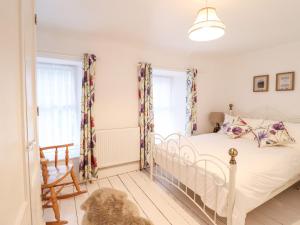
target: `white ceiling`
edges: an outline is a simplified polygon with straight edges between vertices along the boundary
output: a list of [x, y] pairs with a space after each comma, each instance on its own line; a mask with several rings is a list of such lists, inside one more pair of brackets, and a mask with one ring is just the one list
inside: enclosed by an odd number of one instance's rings
[[103, 37], [129, 41], [146, 44], [152, 46], [174, 49], [187, 52], [199, 53], [224, 54], [235, 54], [274, 46], [289, 42], [300, 41], [300, 0], [208, 0], [209, 5], [217, 8], [218, 15], [226, 26], [226, 31], [225, 36], [218, 40], [201, 43], [193, 42], [188, 39], [187, 31], [194, 21], [198, 9], [205, 5], [204, 0], [37, 0], [37, 9], [40, 29], [54, 29], [99, 35]]

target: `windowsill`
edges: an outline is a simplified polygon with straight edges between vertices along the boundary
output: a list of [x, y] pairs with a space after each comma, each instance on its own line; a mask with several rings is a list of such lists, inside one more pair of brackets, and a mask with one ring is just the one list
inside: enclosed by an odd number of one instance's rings
[[[69, 159], [75, 159], [80, 157], [80, 149], [78, 148], [73, 148], [75, 149], [70, 149], [69, 152]], [[54, 162], [55, 160], [55, 153], [52, 149], [52, 151], [44, 151], [45, 158], [50, 162]], [[58, 160], [60, 161], [65, 160], [65, 151], [63, 150], [58, 150]]]

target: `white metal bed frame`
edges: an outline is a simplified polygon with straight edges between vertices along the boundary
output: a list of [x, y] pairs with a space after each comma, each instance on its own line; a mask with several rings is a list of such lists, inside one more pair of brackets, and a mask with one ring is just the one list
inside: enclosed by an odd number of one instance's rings
[[[228, 164], [222, 160], [212, 155], [206, 154], [199, 154], [196, 147], [183, 136], [176, 133], [172, 134], [165, 138], [158, 134], [152, 133], [152, 143], [150, 153], [150, 158], [149, 162], [150, 166], [150, 178], [156, 177], [168, 182], [191, 200], [206, 216], [214, 225], [217, 225], [217, 213], [214, 209], [212, 215], [210, 215], [207, 210], [208, 209], [205, 203], [206, 194], [203, 195], [202, 208], [199, 204], [199, 197], [195, 191], [196, 187], [192, 190], [184, 184], [184, 179], [188, 174], [181, 177], [173, 176], [170, 172], [163, 169], [169, 166], [173, 166], [176, 161], [187, 167], [193, 168], [195, 171], [195, 179], [197, 179], [197, 173], [204, 173], [206, 179], [208, 175], [207, 166], [212, 165], [216, 167], [220, 171], [223, 176], [221, 180], [217, 177], [213, 177], [214, 182], [217, 187], [222, 187], [227, 186], [228, 190], [227, 211], [227, 225], [232, 225], [232, 213], [234, 205], [235, 193], [235, 178], [237, 166], [236, 165], [236, 157], [238, 154], [237, 150], [233, 148], [229, 149], [229, 153], [230, 159]], [[164, 162], [159, 165], [155, 159], [160, 151], [161, 154], [166, 154]], [[216, 188], [216, 193], [215, 209], [217, 209], [218, 203], [218, 192], [219, 188]], [[187, 152], [193, 153], [193, 159], [189, 158]], [[205, 182], [204, 187], [204, 192], [205, 194], [207, 186]], [[227, 181], [226, 173], [228, 173], [229, 180]], [[160, 148], [162, 145], [167, 148]], [[159, 142], [159, 145], [153, 144]], [[181, 170], [178, 174], [182, 174]]]
[[[216, 198], [215, 207], [209, 211], [213, 213], [208, 213], [205, 201], [207, 173], [207, 165], [209, 164], [214, 166], [220, 170], [221, 174], [223, 174], [223, 182], [219, 182], [221, 180], [213, 175], [213, 179], [217, 187], [225, 187], [228, 189], [226, 221], [226, 225], [232, 225], [232, 215], [235, 202], [236, 182], [236, 177], [237, 163], [236, 158], [238, 154], [237, 150], [233, 148], [229, 149], [229, 154], [230, 158], [229, 163], [212, 155], [206, 154], [199, 154], [196, 146], [183, 136], [175, 133], [170, 135], [165, 138], [158, 134], [152, 133], [151, 136], [151, 144], [149, 166], [150, 164], [150, 176], [152, 180], [155, 177], [164, 180], [176, 188], [195, 204], [204, 214], [212, 224], [217, 225], [217, 220], [218, 216], [216, 211], [218, 206], [218, 188], [216, 188]], [[195, 186], [192, 190], [184, 184], [184, 178], [189, 174], [185, 174], [185, 176], [179, 177], [174, 176], [171, 171], [166, 171], [162, 168], [167, 168], [170, 163], [173, 167], [175, 162], [179, 162], [187, 167], [191, 167], [196, 171], [195, 174], [199, 172], [204, 172], [205, 179], [204, 180], [204, 196], [199, 196], [197, 195]], [[265, 199], [261, 201], [260, 205], [271, 199], [294, 184], [300, 180], [300, 176], [296, 176], [281, 187], [275, 190]], [[165, 160], [161, 160], [160, 164], [157, 163], [156, 158], [159, 155], [165, 154]], [[189, 158], [189, 155], [194, 155], [193, 159]], [[199, 197], [202, 202], [201, 206], [199, 203]], [[228, 180], [226, 180], [226, 174], [228, 174]], [[232, 115], [232, 105], [230, 109]], [[191, 152], [188, 156], [187, 152]], [[178, 174], [182, 174], [180, 170]], [[194, 178], [197, 179], [197, 174]]]

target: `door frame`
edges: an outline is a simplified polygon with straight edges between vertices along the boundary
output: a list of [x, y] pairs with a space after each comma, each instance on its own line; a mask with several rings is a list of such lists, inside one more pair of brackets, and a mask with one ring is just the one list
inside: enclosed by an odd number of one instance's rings
[[[33, 134], [33, 140], [28, 140], [28, 111], [27, 80], [27, 71], [29, 68], [30, 80], [31, 82], [30, 87], [32, 106], [36, 108], [36, 72], [35, 68], [36, 54], [36, 45], [35, 0], [22, 0], [20, 3], [20, 44], [21, 56], [20, 61], [22, 70], [21, 71], [22, 104], [23, 116], [23, 146], [24, 168], [24, 191], [27, 204], [25, 210], [23, 218], [20, 220], [20, 224], [35, 225], [45, 224], [42, 217], [42, 207], [38, 207], [42, 205], [40, 193], [40, 169], [38, 149], [37, 124], [37, 113], [35, 109], [31, 111]], [[34, 162], [30, 163], [30, 153], [34, 156]]]

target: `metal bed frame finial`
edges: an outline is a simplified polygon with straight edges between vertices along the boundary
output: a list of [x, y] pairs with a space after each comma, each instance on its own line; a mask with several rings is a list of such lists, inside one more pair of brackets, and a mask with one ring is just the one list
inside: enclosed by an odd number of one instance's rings
[[229, 152], [228, 152], [231, 157], [230, 162], [228, 162], [232, 165], [235, 165], [236, 163], [236, 158], [238, 154], [238, 151], [234, 148], [229, 149]]

